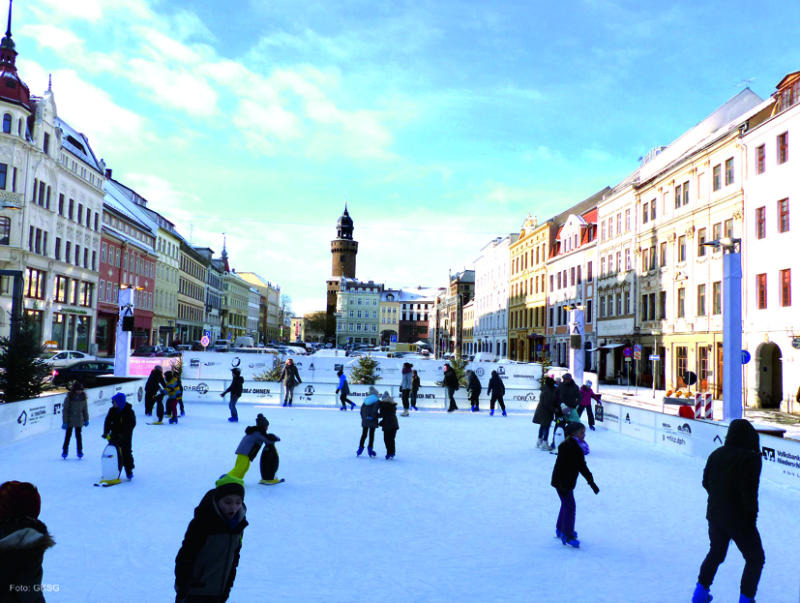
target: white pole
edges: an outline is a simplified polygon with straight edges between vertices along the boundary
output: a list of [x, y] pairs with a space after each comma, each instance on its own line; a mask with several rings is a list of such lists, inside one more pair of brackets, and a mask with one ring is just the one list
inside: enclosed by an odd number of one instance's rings
[[119, 313], [116, 330], [115, 349], [114, 372], [114, 376], [128, 376], [129, 372], [130, 347], [132, 331], [122, 331], [124, 315], [133, 317], [134, 313], [134, 288], [119, 289], [118, 298], [118, 305]]

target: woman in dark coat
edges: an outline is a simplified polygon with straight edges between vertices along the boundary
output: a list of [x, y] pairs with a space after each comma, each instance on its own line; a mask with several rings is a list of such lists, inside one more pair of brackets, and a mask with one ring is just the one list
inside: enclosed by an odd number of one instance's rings
[[459, 389], [458, 379], [454, 370], [449, 364], [445, 364], [443, 368], [443, 384], [447, 390], [449, 401], [449, 406], [447, 412], [452, 412], [458, 409], [454, 397], [454, 392]]
[[136, 418], [132, 406], [127, 401], [124, 393], [119, 392], [112, 397], [112, 405], [107, 414], [104, 424], [103, 438], [108, 439], [110, 443], [116, 446], [120, 462], [125, 469], [127, 478], [131, 479], [133, 475], [134, 461], [132, 453], [132, 432], [136, 425]]
[[293, 395], [294, 389], [298, 384], [302, 383], [298, 370], [292, 359], [288, 358], [286, 361], [281, 373], [279, 380], [283, 382], [284, 390], [284, 397], [283, 406], [291, 406], [293, 401]]
[[724, 561], [731, 539], [736, 544], [744, 558], [745, 564], [740, 583], [741, 602], [753, 602], [765, 559], [760, 536], [756, 524], [758, 509], [758, 491], [762, 461], [759, 437], [751, 423], [744, 419], [735, 419], [730, 423], [724, 445], [713, 451], [708, 458], [703, 474], [702, 485], [708, 491], [707, 516], [710, 544], [709, 551], [701, 566], [692, 603], [706, 603], [712, 599], [709, 590], [719, 565]]
[[89, 422], [89, 417], [87, 399], [86, 394], [81, 383], [77, 380], [72, 383], [71, 388], [64, 400], [62, 410], [62, 429], [66, 430], [64, 441], [63, 443], [62, 458], [67, 458], [69, 445], [73, 429], [74, 430], [77, 447], [77, 454], [78, 458], [83, 458], [82, 439], [82, 427], [88, 426]]
[[157, 404], [157, 412], [158, 420], [162, 422], [164, 413], [163, 404], [163, 399], [166, 386], [162, 367], [159, 364], [152, 369], [145, 385], [145, 416], [152, 416], [153, 406]]
[[379, 403], [379, 414], [380, 420], [378, 424], [382, 427], [384, 435], [384, 440], [386, 448], [386, 460], [390, 460], [394, 458], [396, 450], [395, 445], [395, 440], [396, 434], [399, 429], [399, 425], [396, 413], [397, 404], [393, 400], [388, 392], [384, 392]]
[[481, 384], [475, 372], [471, 370], [466, 371], [467, 390], [472, 412], [479, 412], [479, 397], [482, 390]]
[[490, 395], [490, 415], [493, 416], [496, 401], [498, 403], [502, 411], [502, 416], [507, 416], [503, 398], [505, 393], [505, 388], [503, 383], [497, 372], [493, 370], [487, 387], [487, 395]]
[[418, 410], [416, 405], [418, 393], [421, 383], [419, 376], [416, 370], [412, 370], [411, 393], [411, 407], [414, 411]]
[[558, 392], [555, 386], [555, 382], [552, 377], [546, 376], [544, 379], [539, 401], [537, 405], [533, 419], [533, 422], [540, 425], [539, 429], [537, 447], [544, 450], [551, 450], [547, 442], [549, 435], [550, 426], [553, 420], [556, 410], [560, 405]]

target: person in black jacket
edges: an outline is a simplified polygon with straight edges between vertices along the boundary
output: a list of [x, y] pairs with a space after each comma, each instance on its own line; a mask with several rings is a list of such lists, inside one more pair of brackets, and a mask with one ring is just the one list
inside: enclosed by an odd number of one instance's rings
[[412, 370], [411, 393], [411, 406], [412, 410], [416, 411], [418, 410], [416, 405], [418, 393], [421, 385], [421, 382], [418, 374], [416, 370]]
[[576, 548], [580, 545], [574, 529], [576, 509], [573, 491], [576, 485], [578, 472], [583, 476], [596, 495], [600, 490], [595, 483], [593, 477], [586, 464], [584, 452], [579, 443], [585, 436], [585, 426], [581, 423], [568, 423], [565, 429], [565, 440], [558, 446], [558, 454], [554, 467], [551, 479], [551, 484], [557, 491], [561, 504], [556, 526], [556, 535], [561, 538], [563, 544], [568, 544]]
[[764, 553], [756, 522], [758, 511], [758, 489], [762, 462], [758, 434], [750, 422], [744, 419], [735, 419], [730, 423], [724, 444], [709, 455], [703, 474], [702, 484], [708, 493], [707, 514], [710, 545], [709, 551], [701, 565], [692, 603], [706, 603], [712, 599], [709, 590], [719, 565], [724, 561], [731, 539], [736, 544], [744, 558], [745, 564], [740, 583], [741, 603], [753, 602], [764, 563]]
[[397, 406], [389, 393], [385, 391], [380, 399], [378, 412], [380, 419], [378, 424], [382, 426], [386, 451], [385, 460], [390, 460], [394, 458], [396, 453], [395, 440], [396, 434], [399, 429], [399, 425], [396, 412]]
[[0, 602], [44, 602], [44, 596], [39, 588], [43, 582], [43, 559], [45, 551], [55, 544], [45, 525], [38, 519], [41, 507], [41, 500], [37, 488], [29, 482], [8, 481], [0, 485]]
[[487, 395], [490, 395], [490, 416], [493, 416], [496, 401], [498, 403], [502, 411], [502, 416], [507, 416], [503, 398], [505, 393], [505, 387], [496, 370], [493, 370], [487, 387]]
[[454, 397], [454, 392], [459, 389], [458, 379], [454, 370], [450, 365], [446, 363], [443, 368], [443, 384], [447, 390], [449, 401], [449, 406], [447, 412], [452, 412], [458, 409]]
[[479, 397], [482, 390], [482, 386], [475, 372], [471, 370], [466, 371], [467, 390], [472, 412], [479, 412]]
[[241, 551], [243, 532], [247, 525], [243, 481], [228, 475], [223, 475], [216, 483], [216, 488], [208, 491], [195, 509], [193, 518], [189, 524], [183, 542], [175, 560], [175, 579], [176, 603], [213, 603], [227, 601], [235, 579]]
[[550, 376], [546, 376], [543, 381], [540, 398], [535, 411], [533, 422], [540, 425], [538, 435], [537, 448], [544, 450], [552, 450], [548, 442], [550, 426], [554, 418], [556, 410], [560, 405], [558, 393], [554, 379]]
[[560, 403], [562, 404], [566, 404], [569, 408], [577, 410], [581, 399], [581, 393], [579, 388], [569, 373], [565, 373], [561, 379], [561, 383], [558, 388]]
[[166, 386], [162, 367], [158, 365], [152, 369], [145, 385], [145, 416], [151, 416], [154, 405], [156, 406], [158, 421], [162, 421], [164, 414], [163, 399], [165, 394]]
[[229, 407], [231, 415], [227, 421], [234, 422], [238, 422], [238, 414], [236, 408], [236, 404], [238, 400], [242, 395], [244, 379], [241, 376], [241, 372], [239, 368], [235, 367], [231, 369], [232, 375], [232, 381], [228, 388], [221, 393], [221, 397], [224, 397], [226, 393], [230, 393], [230, 398]]
[[281, 373], [279, 380], [283, 382], [284, 390], [284, 397], [283, 406], [291, 406], [293, 401], [293, 392], [295, 387], [302, 382], [297, 368], [292, 359], [288, 358], [286, 361]]
[[133, 475], [134, 461], [132, 453], [132, 432], [136, 425], [136, 418], [132, 406], [127, 401], [124, 393], [119, 392], [112, 397], [112, 405], [107, 414], [104, 423], [103, 437], [117, 448], [119, 462], [125, 469], [127, 479], [132, 479]]

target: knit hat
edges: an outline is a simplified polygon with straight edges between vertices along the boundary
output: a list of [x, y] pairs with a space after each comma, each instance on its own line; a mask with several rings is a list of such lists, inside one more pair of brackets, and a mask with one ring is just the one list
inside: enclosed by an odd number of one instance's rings
[[236, 375], [239, 375], [241, 371], [240, 370], [239, 368], [235, 367], [231, 369], [231, 372]]
[[244, 481], [229, 474], [224, 474], [215, 482], [216, 488], [214, 494], [214, 499], [219, 500], [229, 495], [238, 495], [244, 498], [245, 491], [244, 486]]
[[384, 402], [394, 402], [393, 398], [391, 396], [388, 391], [384, 391], [383, 395], [381, 397], [381, 401]]
[[28, 516], [34, 518], [38, 518], [41, 508], [41, 499], [37, 488], [29, 482], [8, 481], [0, 485], [0, 520], [24, 516]]
[[256, 421], [256, 425], [257, 427], [266, 429], [269, 425], [269, 422], [263, 414], [259, 413], [257, 416]]
[[588, 388], [591, 388], [592, 386], [592, 381], [590, 380], [586, 380], [584, 385]]
[[374, 386], [370, 386], [367, 393], [378, 396], [380, 395], [378, 391]]
[[585, 426], [579, 422], [568, 422], [564, 428], [565, 436], [568, 437], [573, 435], [577, 433], [582, 430], [585, 430]]
[[112, 397], [112, 403], [120, 409], [124, 407], [127, 401], [125, 394], [121, 392], [119, 392]]

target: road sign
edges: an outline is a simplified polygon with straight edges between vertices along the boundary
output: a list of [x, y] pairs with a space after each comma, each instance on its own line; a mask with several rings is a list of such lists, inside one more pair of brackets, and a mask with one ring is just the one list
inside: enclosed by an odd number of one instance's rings
[[630, 358], [633, 354], [633, 351], [631, 347], [624, 347], [623, 350], [623, 354], [626, 358], [626, 359]]
[[634, 352], [640, 352], [642, 351], [642, 347], [641, 344], [637, 344], [639, 343], [633, 345]]
[[205, 335], [201, 338], [200, 342], [203, 347], [208, 347], [210, 340], [208, 336], [206, 335]]
[[800, 349], [800, 337], [794, 337], [791, 344], [794, 349]]
[[641, 360], [642, 351], [642, 347], [641, 344], [635, 344], [633, 347], [634, 352], [633, 355], [634, 360]]
[[652, 361], [660, 361], [660, 356], [655, 354], [651, 354], [649, 357], [649, 360]]
[[624, 360], [626, 363], [630, 363], [632, 360], [632, 358], [630, 357], [625, 357]]
[[743, 366], [744, 365], [748, 364], [751, 359], [751, 355], [748, 350], [742, 350], [741, 358], [742, 362]]
[[392, 343], [396, 343], [397, 341], [397, 336], [396, 334], [392, 334], [390, 337], [390, 342]]
[[210, 339], [211, 335], [211, 332], [208, 330], [204, 330], [203, 334], [205, 337]]

